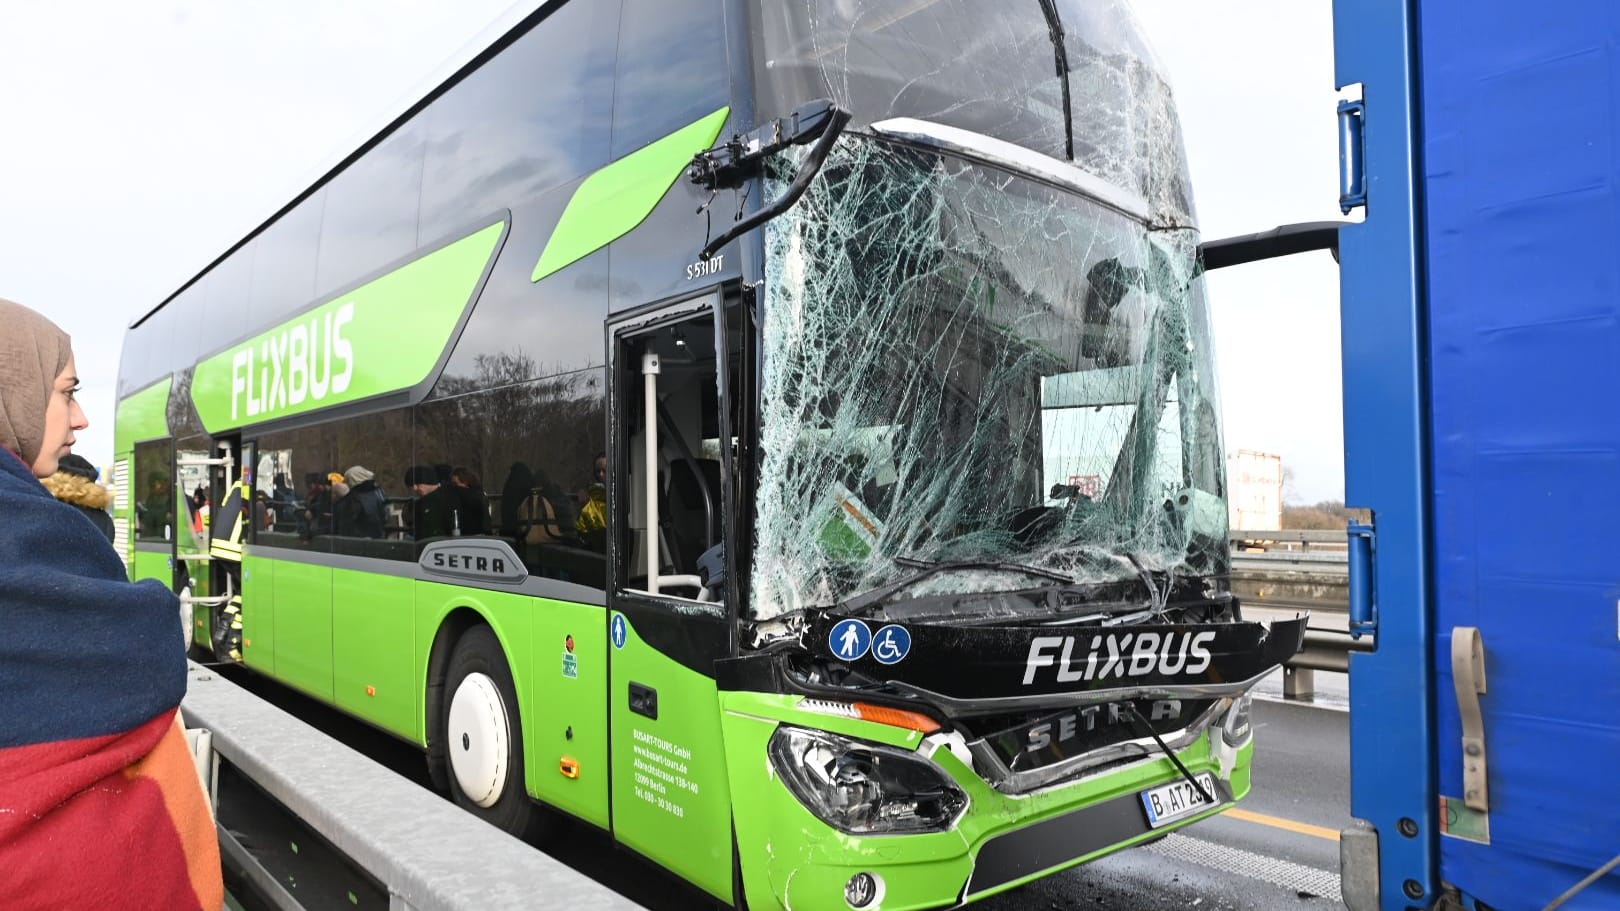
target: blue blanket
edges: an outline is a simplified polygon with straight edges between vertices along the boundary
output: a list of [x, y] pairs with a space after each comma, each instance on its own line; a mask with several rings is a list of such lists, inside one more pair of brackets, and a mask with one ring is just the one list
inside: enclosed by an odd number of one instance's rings
[[18, 458], [0, 449], [0, 695], [0, 748], [125, 732], [177, 707], [184, 693], [187, 675], [178, 600], [164, 585], [152, 579], [131, 585], [112, 545], [78, 509], [54, 499]]

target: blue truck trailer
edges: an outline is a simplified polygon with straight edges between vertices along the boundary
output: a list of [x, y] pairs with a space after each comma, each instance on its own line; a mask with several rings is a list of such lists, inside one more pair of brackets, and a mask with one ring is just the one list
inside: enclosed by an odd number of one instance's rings
[[1341, 839], [1343, 894], [1352, 909], [1620, 909], [1620, 810], [1611, 778], [1620, 768], [1620, 178], [1620, 3], [1603, 0], [1336, 0], [1336, 79], [1353, 100], [1340, 106], [1345, 210], [1364, 208], [1366, 220], [1340, 228], [1347, 502], [1374, 511], [1370, 527], [1352, 527], [1352, 628], [1375, 638], [1375, 651], [1351, 657], [1352, 814], [1359, 821]]

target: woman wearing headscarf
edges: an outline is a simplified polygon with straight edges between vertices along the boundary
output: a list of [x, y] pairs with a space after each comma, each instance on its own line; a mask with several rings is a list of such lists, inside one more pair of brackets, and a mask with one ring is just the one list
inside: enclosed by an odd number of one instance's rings
[[176, 712], [187, 682], [179, 606], [172, 593], [154, 579], [131, 584], [113, 547], [74, 507], [53, 498], [39, 480], [53, 474], [87, 421], [75, 398], [78, 383], [68, 337], [50, 321], [20, 305], [0, 299], [0, 517], [0, 757], [0, 903], [7, 909], [104, 908], [220, 910], [224, 900], [214, 823]]

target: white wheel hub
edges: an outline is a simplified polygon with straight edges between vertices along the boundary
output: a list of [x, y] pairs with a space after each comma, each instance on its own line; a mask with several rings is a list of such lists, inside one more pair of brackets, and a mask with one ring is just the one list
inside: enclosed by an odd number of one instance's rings
[[498, 801], [505, 787], [509, 770], [510, 726], [506, 708], [496, 683], [487, 675], [475, 672], [464, 678], [454, 693], [449, 710], [447, 747], [452, 771], [462, 792], [479, 807], [490, 808]]

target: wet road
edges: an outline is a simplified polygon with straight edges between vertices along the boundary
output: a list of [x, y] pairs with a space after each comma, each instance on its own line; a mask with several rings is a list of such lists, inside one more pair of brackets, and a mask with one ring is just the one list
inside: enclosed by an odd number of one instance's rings
[[[1337, 831], [1349, 823], [1348, 715], [1339, 708], [1343, 676], [1322, 674], [1323, 705], [1300, 705], [1257, 699], [1254, 711], [1258, 742], [1254, 791], [1234, 810], [1180, 831], [1155, 844], [1125, 851], [974, 905], [985, 911], [1037, 909], [1125, 909], [1133, 911], [1320, 909], [1339, 910]], [[713, 907], [683, 883], [651, 864], [614, 849], [606, 835], [579, 825], [561, 845], [545, 848], [551, 855], [654, 911], [679, 911]], [[388, 736], [280, 686], [245, 673], [231, 672], [228, 676], [332, 736], [426, 787], [426, 778], [420, 753]], [[1273, 682], [1264, 690], [1281, 691]]]

